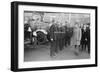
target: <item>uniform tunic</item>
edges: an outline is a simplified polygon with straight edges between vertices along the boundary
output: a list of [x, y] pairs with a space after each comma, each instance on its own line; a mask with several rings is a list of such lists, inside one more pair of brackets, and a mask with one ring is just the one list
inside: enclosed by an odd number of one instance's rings
[[64, 38], [65, 34], [65, 30], [64, 27], [58, 27], [57, 24], [53, 24], [50, 28], [50, 38], [52, 39], [51, 42], [51, 49], [50, 47], [51, 53], [50, 51], [51, 55], [52, 55], [58, 52], [58, 51], [63, 49], [65, 41]]

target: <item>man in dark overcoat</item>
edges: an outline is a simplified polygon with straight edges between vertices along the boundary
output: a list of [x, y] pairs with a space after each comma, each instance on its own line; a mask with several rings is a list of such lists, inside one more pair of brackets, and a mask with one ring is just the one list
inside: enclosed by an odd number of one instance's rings
[[65, 43], [65, 27], [63, 25], [62, 27], [60, 23], [53, 23], [50, 28], [50, 34], [51, 42], [50, 55], [53, 56], [60, 51], [63, 50]]
[[50, 47], [50, 55], [51, 57], [55, 56], [55, 55], [58, 50], [57, 40], [57, 36], [55, 35], [55, 31], [57, 31], [58, 27], [56, 23], [52, 22], [52, 24], [50, 28], [50, 33], [49, 31], [51, 41], [50, 42], [51, 46]]
[[[82, 30], [82, 39], [81, 40], [82, 50], [85, 50], [86, 52], [86, 46], [88, 49], [87, 48], [88, 52], [89, 54], [90, 52], [90, 30], [89, 25], [85, 24], [83, 29]], [[85, 28], [85, 29], [84, 30], [84, 28]]]
[[87, 35], [86, 38], [87, 39], [86, 43], [88, 50], [87, 48], [89, 54], [90, 52], [90, 25], [88, 24], [87, 23], [86, 34]]

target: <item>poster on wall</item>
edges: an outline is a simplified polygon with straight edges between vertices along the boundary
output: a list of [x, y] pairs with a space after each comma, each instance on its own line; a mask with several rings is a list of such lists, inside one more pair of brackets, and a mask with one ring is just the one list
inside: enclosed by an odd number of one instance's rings
[[58, 4], [42, 3], [26, 2], [12, 2], [11, 5], [11, 70], [14, 71], [23, 71], [38, 70], [57, 69], [71, 68], [86, 67], [92, 67], [97, 66], [97, 7], [95, 6], [93, 6], [78, 5]]

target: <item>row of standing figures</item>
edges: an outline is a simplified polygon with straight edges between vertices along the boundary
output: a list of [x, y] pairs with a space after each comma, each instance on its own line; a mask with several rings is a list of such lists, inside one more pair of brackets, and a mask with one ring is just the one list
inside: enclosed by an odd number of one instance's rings
[[86, 52], [90, 53], [90, 24], [84, 24], [83, 27], [80, 27], [79, 24], [75, 24], [73, 28], [68, 28], [65, 26], [61, 27], [63, 26], [59, 27], [59, 25], [55, 24], [53, 24], [50, 28], [50, 37], [52, 40], [51, 41], [50, 56], [55, 56], [56, 52], [57, 54], [59, 50], [63, 50], [64, 46], [67, 46], [65, 45], [69, 46], [73, 46], [75, 50], [74, 51], [75, 55], [79, 55], [79, 53], [83, 51], [88, 51]]
[[[71, 28], [69, 28], [65, 26], [59, 26], [59, 25], [55, 23], [51, 23], [53, 24], [51, 25], [47, 34], [46, 37], [50, 43], [50, 56], [52, 57], [56, 55], [59, 51], [63, 50], [66, 45], [66, 47], [69, 46], [73, 46], [75, 50], [74, 53], [75, 51], [75, 55], [79, 55], [79, 53], [83, 51], [88, 51], [86, 52], [90, 53], [90, 27], [89, 29], [90, 25], [89, 27], [90, 24], [84, 24], [83, 27], [81, 27], [77, 24], [75, 24], [75, 26]], [[39, 35], [41, 32], [39, 32], [38, 31], [37, 36], [33, 36], [32, 33], [34, 32], [29, 33], [31, 34], [30, 38], [32, 43], [32, 38], [34, 38], [34, 44], [36, 47], [37, 43], [37, 39], [39, 39], [38, 37], [40, 36], [40, 38], [44, 35], [41, 35], [43, 34]]]

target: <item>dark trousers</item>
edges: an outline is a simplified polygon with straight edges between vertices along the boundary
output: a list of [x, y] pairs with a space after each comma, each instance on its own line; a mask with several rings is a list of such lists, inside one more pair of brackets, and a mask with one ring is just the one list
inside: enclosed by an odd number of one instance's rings
[[81, 44], [82, 50], [86, 50], [87, 41], [86, 43], [86, 41], [82, 39], [81, 42]]
[[59, 39], [58, 43], [59, 41], [58, 47], [59, 45], [59, 50], [63, 50], [63, 49], [65, 45], [65, 41], [62, 37], [62, 39]]
[[86, 50], [86, 46], [88, 49], [87, 48], [88, 52], [89, 54], [90, 52], [90, 41], [83, 41], [81, 42], [82, 50]]
[[50, 56], [54, 56], [55, 54], [56, 53], [57, 53], [59, 48], [58, 45], [58, 41], [56, 39], [55, 41], [51, 41], [50, 52]]
[[90, 53], [90, 41], [88, 41], [87, 44], [88, 49], [88, 53]]

